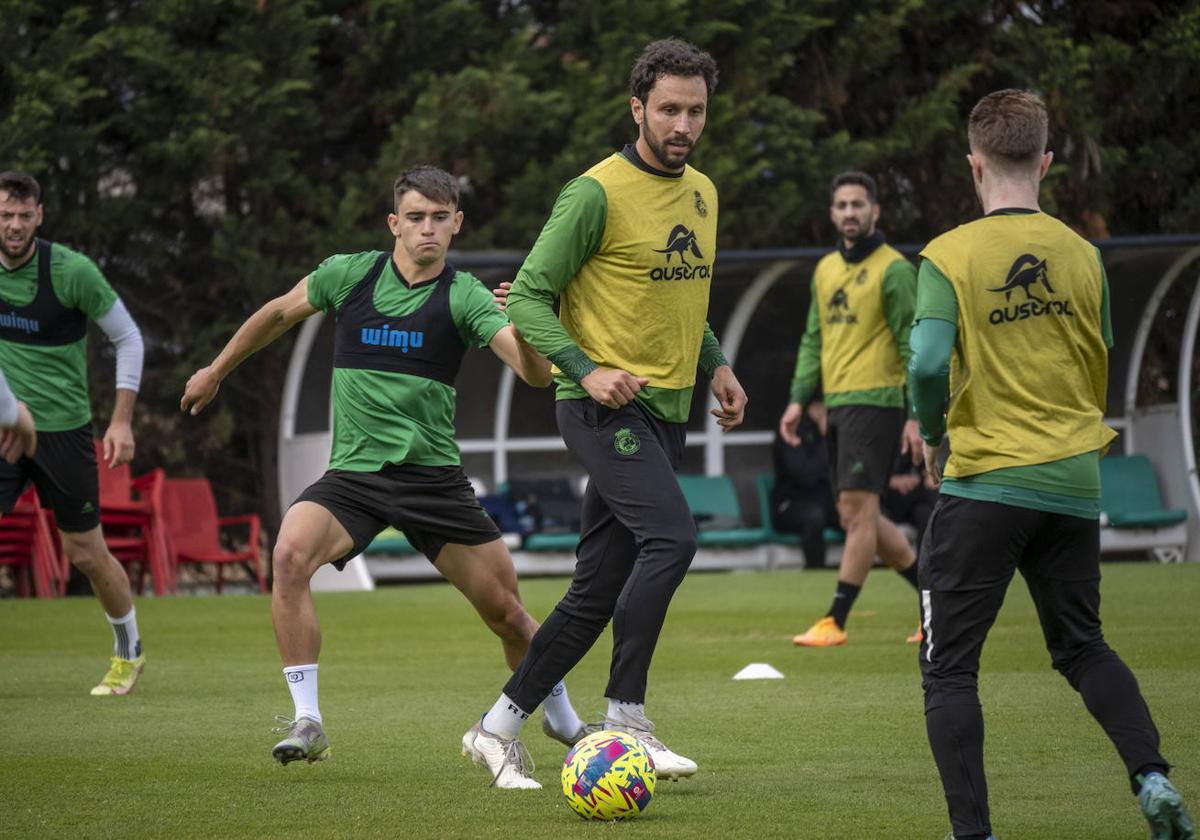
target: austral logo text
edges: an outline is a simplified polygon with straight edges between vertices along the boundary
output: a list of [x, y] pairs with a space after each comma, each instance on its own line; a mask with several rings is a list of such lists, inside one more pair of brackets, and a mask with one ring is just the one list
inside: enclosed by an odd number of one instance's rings
[[411, 349], [418, 349], [424, 346], [424, 331], [392, 330], [388, 324], [381, 328], [361, 328], [361, 343], [364, 345], [399, 348], [401, 352], [406, 353]]
[[[678, 224], [671, 231], [667, 238], [665, 248], [652, 250], [666, 256], [666, 266], [653, 268], [650, 272], [650, 280], [655, 281], [688, 280], [694, 279], [707, 280], [711, 275], [710, 265], [704, 264], [694, 265], [688, 261], [688, 254], [701, 261], [704, 257], [698, 245], [696, 234], [684, 225]], [[673, 258], [678, 254], [679, 264], [673, 264]]]
[[[1004, 284], [1000, 287], [987, 289], [993, 292], [1004, 293], [1005, 305], [992, 310], [989, 314], [989, 322], [993, 324], [1020, 321], [1044, 315], [1056, 315], [1066, 317], [1074, 317], [1069, 300], [1058, 300], [1048, 296], [1056, 294], [1049, 281], [1046, 261], [1030, 254], [1023, 254], [1015, 260], [1008, 272]], [[1010, 306], [1008, 302], [1016, 289], [1024, 292], [1024, 301]], [[1040, 297], [1030, 289], [1040, 284], [1047, 298]]]

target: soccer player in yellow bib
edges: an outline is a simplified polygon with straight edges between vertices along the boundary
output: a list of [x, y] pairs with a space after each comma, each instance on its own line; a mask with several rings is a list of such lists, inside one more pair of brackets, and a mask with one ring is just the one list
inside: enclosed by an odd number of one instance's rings
[[1027, 91], [1003, 90], [981, 98], [970, 115], [968, 160], [985, 216], [934, 239], [923, 251], [909, 377], [927, 465], [937, 473], [938, 450], [948, 436], [951, 449], [938, 502], [926, 530], [919, 571], [924, 637], [920, 652], [928, 736], [945, 791], [954, 839], [973, 840], [992, 836], [983, 757], [983, 721], [977, 688], [980, 653], [1015, 571], [1020, 569], [1035, 603], [1053, 665], [1078, 692], [1119, 753], [1155, 840], [1194, 838], [1194, 824], [1166, 775], [1170, 765], [1159, 751], [1159, 735], [1133, 674], [1103, 639], [1099, 614], [1099, 458], [1115, 435], [1103, 422], [1111, 330], [1107, 280], [1097, 249], [1038, 207], [1039, 184], [1049, 165], [1046, 106]]
[[[920, 447], [915, 421], [906, 421], [905, 372], [916, 288], [916, 269], [901, 253], [886, 244], [877, 224], [880, 213], [875, 180], [861, 172], [843, 172], [834, 178], [831, 188], [831, 219], [839, 234], [838, 248], [820, 260], [813, 275], [811, 304], [791, 386], [790, 401], [779, 423], [780, 436], [790, 445], [798, 446], [797, 425], [820, 383], [828, 409], [826, 437], [830, 452], [830, 470], [839, 518], [847, 534], [834, 598], [827, 614], [793, 641], [798, 646], [823, 647], [846, 644], [848, 615], [877, 555], [917, 589], [915, 554], [903, 533], [880, 510], [880, 497], [886, 489], [899, 451], [919, 459]], [[919, 631], [908, 640], [919, 640]]]
[[[533, 638], [529, 651], [489, 712], [463, 738], [463, 750], [490, 768], [498, 787], [540, 787], [525, 771], [518, 735], [525, 720], [588, 651], [611, 619], [614, 641], [605, 728], [627, 730], [647, 745], [660, 779], [694, 775], [697, 763], [670, 750], [657, 738], [644, 710], [650, 662], [673, 595], [696, 551], [696, 528], [676, 479], [698, 366], [710, 379], [720, 407], [712, 412], [726, 431], [741, 424], [746, 397], [705, 320], [716, 245], [717, 193], [711, 181], [686, 163], [705, 125], [708, 100], [718, 77], [714, 60], [690, 44], [673, 38], [648, 45], [632, 69], [630, 107], [639, 139], [566, 184], [508, 296], [509, 315], [526, 340], [555, 364], [557, 423], [567, 445], [591, 476], [583, 503], [577, 565], [569, 590]], [[554, 297], [561, 299], [560, 318], [554, 317]]]

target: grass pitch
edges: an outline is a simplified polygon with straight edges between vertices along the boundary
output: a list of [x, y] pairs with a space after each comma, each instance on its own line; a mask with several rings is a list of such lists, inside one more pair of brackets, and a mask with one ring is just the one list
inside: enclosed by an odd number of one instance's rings
[[[112, 640], [95, 600], [0, 601], [0, 714], [5, 759], [0, 765], [0, 837], [223, 837], [610, 838], [942, 838], [949, 828], [942, 795], [925, 737], [915, 649], [903, 642], [916, 623], [915, 595], [898, 576], [876, 569], [851, 616], [849, 646], [826, 650], [794, 649], [789, 640], [824, 612], [835, 585], [831, 571], [690, 575], [676, 596], [652, 669], [648, 711], [669, 746], [699, 761], [700, 773], [690, 781], [660, 783], [647, 814], [626, 824], [586, 824], [565, 806], [557, 782], [564, 749], [542, 736], [536, 719], [526, 730], [542, 791], [492, 791], [487, 773], [459, 755], [459, 736], [493, 701], [507, 676], [498, 644], [451, 586], [427, 585], [316, 597], [325, 635], [320, 674], [321, 705], [334, 756], [323, 764], [278, 766], [270, 758], [272, 714], [292, 712], [275, 651], [266, 596], [142, 599], [137, 605], [149, 666], [133, 696], [95, 699], [87, 693], [104, 671]], [[1147, 836], [1115, 752], [1063, 679], [1051, 671], [1028, 595], [1018, 579], [985, 649], [982, 677], [993, 821], [1000, 838], [1123, 840]], [[1200, 809], [1200, 566], [1106, 565], [1103, 612], [1108, 639], [1136, 672], [1163, 736], [1163, 752], [1178, 766], [1173, 776], [1195, 815]], [[586, 720], [602, 709], [611, 638], [606, 635], [567, 680], [571, 697]], [[534, 616], [545, 616], [567, 584], [557, 579], [523, 581], [523, 595]], [[750, 662], [768, 662], [786, 675], [784, 680], [733, 682], [730, 676]]]

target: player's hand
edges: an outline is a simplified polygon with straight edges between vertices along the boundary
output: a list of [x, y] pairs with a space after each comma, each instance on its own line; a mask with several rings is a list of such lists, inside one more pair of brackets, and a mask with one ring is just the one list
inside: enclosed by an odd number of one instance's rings
[[499, 284], [499, 287], [493, 290], [493, 300], [498, 310], [502, 311], [506, 311], [507, 305], [507, 298], [511, 289], [513, 284], [507, 280]]
[[728, 432], [742, 424], [748, 397], [729, 365], [722, 365], [714, 371], [711, 383], [712, 392], [719, 404], [719, 408], [709, 411], [717, 420], [723, 432]]
[[913, 491], [922, 482], [922, 477], [916, 474], [910, 473], [897, 473], [889, 477], [889, 488], [894, 491], [902, 495], [906, 495]]
[[791, 402], [787, 406], [779, 422], [779, 432], [785, 443], [794, 447], [800, 445], [802, 441], [796, 430], [803, 416], [804, 410], [803, 404], [798, 402]]
[[36, 432], [33, 417], [24, 404], [18, 402], [18, 413], [16, 423], [10, 428], [0, 430], [0, 456], [10, 464], [15, 463], [22, 457], [31, 457], [35, 454], [36, 446]]
[[128, 422], [115, 421], [110, 424], [102, 440], [104, 462], [111, 468], [117, 467], [128, 463], [133, 460], [135, 448], [134, 438], [131, 426]]
[[931, 488], [940, 486], [942, 480], [941, 465], [939, 459], [945, 445], [944, 441], [937, 446], [932, 446], [926, 442], [922, 441], [922, 449], [926, 471]]
[[185, 391], [180, 404], [181, 410], [187, 411], [194, 416], [204, 409], [215, 397], [218, 391], [221, 379], [209, 365], [197, 371], [190, 377], [185, 387]]
[[615, 409], [623, 407], [633, 401], [637, 393], [649, 383], [649, 379], [635, 376], [621, 369], [605, 368], [601, 367], [584, 376], [580, 383], [595, 401], [607, 407]]
[[923, 442], [919, 433], [918, 422], [914, 419], [908, 419], [904, 426], [901, 442], [901, 455], [911, 453], [912, 463], [919, 466], [923, 461], [924, 453]]

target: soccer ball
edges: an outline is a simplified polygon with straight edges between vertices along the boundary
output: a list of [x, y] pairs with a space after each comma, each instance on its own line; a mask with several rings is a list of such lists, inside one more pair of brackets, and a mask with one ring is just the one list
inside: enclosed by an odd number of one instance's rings
[[632, 818], [643, 812], [650, 804], [656, 780], [654, 763], [644, 745], [629, 733], [607, 730], [594, 733], [579, 741], [567, 754], [562, 772], [563, 793], [570, 807], [585, 819], [605, 821]]

